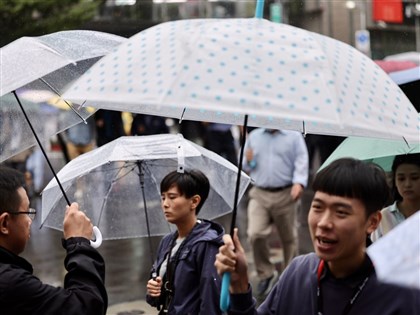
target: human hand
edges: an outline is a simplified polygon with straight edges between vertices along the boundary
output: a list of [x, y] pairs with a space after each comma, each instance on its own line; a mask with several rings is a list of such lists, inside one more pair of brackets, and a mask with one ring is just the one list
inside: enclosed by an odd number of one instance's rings
[[151, 296], [152, 297], [158, 297], [161, 295], [162, 279], [162, 278], [158, 276], [156, 279], [150, 279], [147, 284], [147, 294]]
[[302, 185], [297, 183], [296, 183], [292, 186], [290, 194], [293, 200], [295, 201], [299, 199], [302, 195], [304, 190]]
[[79, 205], [75, 202], [70, 205], [72, 206], [67, 206], [66, 209], [63, 225], [64, 238], [67, 239], [71, 237], [83, 237], [90, 240], [92, 237], [93, 230], [93, 226], [90, 220], [85, 213], [79, 210]]
[[230, 291], [232, 293], [244, 293], [248, 291], [248, 286], [249, 284], [247, 268], [248, 269], [245, 252], [239, 240], [238, 235], [238, 229], [235, 227], [233, 241], [229, 234], [225, 234], [223, 238], [224, 244], [219, 248], [219, 252], [216, 256], [215, 266], [219, 275], [223, 275], [226, 271], [231, 273]]

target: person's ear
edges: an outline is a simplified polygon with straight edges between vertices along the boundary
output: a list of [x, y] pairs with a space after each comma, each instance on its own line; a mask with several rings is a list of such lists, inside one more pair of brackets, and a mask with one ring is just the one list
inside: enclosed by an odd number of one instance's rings
[[200, 204], [201, 200], [201, 196], [197, 194], [198, 195], [194, 195], [191, 199], [191, 209], [195, 211], [198, 205]]
[[10, 217], [9, 213], [5, 212], [0, 215], [0, 233], [5, 235], [8, 234], [9, 234], [9, 227]]
[[370, 215], [368, 219], [367, 232], [369, 235], [374, 231], [376, 230], [382, 218], [382, 214], [381, 211], [376, 211]]

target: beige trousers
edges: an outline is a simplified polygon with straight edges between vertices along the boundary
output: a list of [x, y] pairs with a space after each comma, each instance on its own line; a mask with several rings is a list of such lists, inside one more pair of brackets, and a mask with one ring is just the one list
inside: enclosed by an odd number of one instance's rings
[[253, 255], [256, 270], [259, 278], [264, 279], [271, 277], [274, 271], [275, 267], [270, 261], [270, 254], [268, 240], [271, 234], [271, 228], [273, 224], [276, 228], [283, 247], [284, 261], [284, 266], [288, 265], [297, 252], [297, 231], [295, 223], [295, 213], [298, 202], [293, 201], [290, 195], [291, 187], [277, 192], [271, 192], [260, 189], [254, 186], [249, 192], [248, 215], [248, 228], [247, 232]]

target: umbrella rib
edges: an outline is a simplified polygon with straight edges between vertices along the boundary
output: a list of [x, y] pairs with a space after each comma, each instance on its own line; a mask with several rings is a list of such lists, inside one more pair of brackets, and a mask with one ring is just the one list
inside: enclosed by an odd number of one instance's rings
[[[126, 168], [125, 164], [124, 166], [120, 167], [118, 171], [115, 175], [113, 180], [111, 181], [109, 185], [108, 190], [104, 198], [102, 203], [97, 225], [99, 226], [102, 216], [106, 202], [114, 184], [122, 178], [126, 176], [132, 171], [134, 170], [134, 167], [128, 172], [119, 177], [118, 176], [121, 171], [122, 170]], [[115, 169], [111, 169], [111, 170], [115, 170], [119, 168], [113, 168]]]
[[[86, 124], [87, 124], [87, 122], [84, 117], [80, 115], [76, 109], [70, 103], [63, 99], [63, 100], [77, 116]], [[40, 78], [40, 81], [44, 83], [48, 87], [55, 93], [59, 96], [60, 99], [62, 99], [62, 97], [58, 90], [56, 89], [50, 84], [42, 78]]]
[[[148, 175], [151, 180], [154, 184], [157, 190], [160, 191], [160, 187], [157, 183], [157, 181], [155, 177], [149, 168], [149, 166], [154, 166], [158, 165], [165, 166], [162, 162], [162, 164], [155, 163], [157, 164], [150, 163], [150, 161], [147, 161], [143, 160], [143, 170], [148, 173]], [[170, 225], [167, 221], [165, 221], [167, 225], [169, 231], [171, 230]]]

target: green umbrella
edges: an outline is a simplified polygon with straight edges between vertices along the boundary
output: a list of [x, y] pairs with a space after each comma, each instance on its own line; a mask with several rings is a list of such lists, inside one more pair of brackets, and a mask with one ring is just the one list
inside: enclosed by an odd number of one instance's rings
[[395, 155], [405, 154], [420, 153], [420, 142], [407, 144], [406, 142], [398, 140], [391, 140], [355, 137], [349, 137], [342, 142], [337, 148], [321, 166], [320, 169], [322, 169], [333, 161], [340, 158], [349, 157], [355, 158], [377, 164], [383, 168], [386, 172], [390, 172]]

